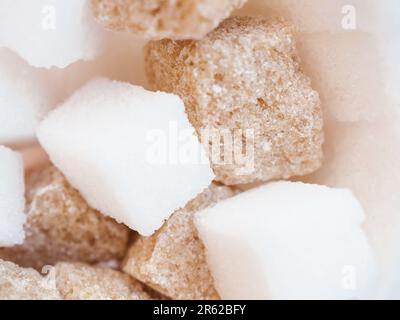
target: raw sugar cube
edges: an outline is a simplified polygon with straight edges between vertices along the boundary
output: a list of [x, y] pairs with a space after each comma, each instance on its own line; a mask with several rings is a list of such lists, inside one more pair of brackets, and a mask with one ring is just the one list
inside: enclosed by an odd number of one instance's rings
[[96, 24], [90, 12], [90, 5], [87, 0], [32, 0], [28, 1], [22, 0], [0, 0], [0, 47], [6, 47], [16, 52], [32, 66], [49, 68], [54, 67], [63, 68], [78, 60], [89, 60], [94, 58], [101, 50], [102, 32], [101, 27]]
[[219, 202], [213, 207], [205, 209], [195, 216], [195, 224], [206, 249], [207, 260], [214, 279], [217, 290], [223, 299], [343, 299], [364, 298], [370, 295], [373, 288], [375, 276], [375, 263], [371, 248], [361, 227], [364, 216], [362, 208], [350, 191], [343, 189], [332, 189], [322, 186], [291, 182], [274, 182], [240, 194], [232, 198]]
[[159, 92], [150, 92], [140, 87], [101, 78], [92, 81], [77, 92], [62, 105], [51, 113], [39, 126], [38, 137], [41, 144], [48, 153], [52, 162], [61, 170], [73, 187], [78, 189], [89, 205], [125, 224], [143, 235], [148, 236], [158, 229], [169, 216], [209, 186], [214, 177], [203, 148], [185, 114], [183, 102], [175, 95]]
[[72, 188], [61, 173], [55, 167], [51, 166], [44, 169], [38, 169], [29, 174], [27, 178], [26, 206], [27, 220], [24, 227], [27, 236], [23, 244], [8, 248], [0, 248], [0, 258], [12, 261], [24, 267], [32, 267], [39, 270], [46, 265], [52, 265], [60, 261], [78, 261], [91, 263], [115, 259], [121, 259], [124, 255], [128, 245], [129, 229], [110, 218], [106, 217], [89, 206], [76, 190]]
[[43, 276], [35, 270], [28, 268], [22, 268], [11, 262], [0, 260], [0, 300], [60, 300], [61, 298], [56, 286], [56, 284], [53, 277], [49, 276], [45, 277]]
[[212, 186], [187, 204], [184, 208], [175, 212], [167, 221], [160, 230], [150, 237], [141, 237], [135, 241], [128, 252], [124, 265], [123, 270], [156, 290], [173, 299], [219, 299], [205, 259], [204, 247], [198, 236], [192, 219], [196, 212], [234, 194], [234, 190], [228, 187], [213, 184]]
[[0, 145], [0, 247], [13, 245], [22, 243], [25, 237], [25, 234], [23, 228], [26, 218], [24, 211], [24, 205], [25, 201], [24, 196], [24, 180], [23, 163], [21, 155], [5, 147]]
[[309, 78], [303, 74], [295, 45], [292, 26], [282, 20], [268, 20], [256, 17], [234, 17], [226, 20], [215, 30], [199, 41], [180, 41], [164, 40], [151, 42], [146, 48], [146, 71], [150, 83], [154, 89], [172, 92], [180, 96], [185, 101], [186, 111], [202, 142], [208, 149], [211, 163], [217, 180], [229, 185], [244, 184], [255, 182], [306, 174], [314, 171], [320, 166], [322, 157], [323, 123], [318, 93], [311, 88]]
[[149, 300], [151, 297], [142, 284], [128, 275], [121, 272], [105, 268], [94, 267], [81, 263], [59, 263], [55, 265], [56, 282], [57, 287], [63, 299], [70, 300]]
[[127, 30], [144, 36], [148, 38], [159, 39], [163, 38], [180, 39], [201, 38], [216, 27], [224, 19], [228, 17], [233, 10], [241, 7], [248, 0], [224, 0], [220, 1], [208, 0], [132, 0], [91, 0], [93, 12], [98, 21], [107, 28], [114, 30]]

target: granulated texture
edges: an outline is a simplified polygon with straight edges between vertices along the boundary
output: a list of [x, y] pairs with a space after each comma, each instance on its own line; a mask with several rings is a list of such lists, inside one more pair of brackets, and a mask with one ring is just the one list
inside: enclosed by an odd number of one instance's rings
[[114, 270], [104, 268], [94, 267], [80, 263], [59, 263], [55, 266], [56, 274], [56, 280], [57, 286], [63, 299], [74, 300], [147, 300], [152, 298], [142, 284], [128, 275]]
[[188, 204], [185, 208], [174, 213], [168, 221], [152, 237], [140, 237], [131, 247], [125, 260], [123, 270], [166, 296], [175, 299], [219, 299], [218, 294], [215, 290], [212, 277], [209, 271], [205, 258], [204, 246], [198, 237], [193, 221], [193, 217], [196, 212], [223, 199], [233, 196], [235, 192], [231, 188], [214, 184]]
[[[215, 152], [210, 152], [210, 158], [217, 180], [229, 185], [243, 184], [274, 179], [284, 179], [313, 172], [320, 167], [322, 159], [323, 123], [319, 97], [318, 93], [311, 88], [309, 78], [303, 74], [296, 49], [292, 26], [281, 20], [270, 20], [254, 17], [234, 17], [226, 20], [215, 30], [199, 41], [181, 41], [163, 40], [150, 42], [145, 49], [146, 59], [146, 73], [153, 89], [175, 93], [184, 100], [187, 113], [204, 146], [220, 150], [221, 157], [215, 157]], [[207, 137], [207, 133], [213, 135], [215, 131], [223, 137], [217, 140]], [[231, 139], [222, 139], [227, 134]]]
[[0, 248], [0, 258], [12, 261], [24, 267], [32, 267], [40, 270], [45, 265], [52, 265], [60, 261], [96, 262], [122, 258], [126, 251], [129, 235], [129, 229], [110, 218], [106, 217], [89, 206], [76, 190], [71, 187], [60, 172], [55, 167], [51, 166], [45, 169], [32, 172], [27, 179], [27, 203], [26, 207], [27, 219], [25, 226], [26, 238], [24, 244], [8, 248]]
[[57, 300], [61, 299], [54, 280], [51, 276], [44, 277], [35, 270], [28, 268], [22, 268], [11, 262], [0, 260], [0, 300], [6, 299], [11, 300]]
[[218, 26], [219, 22], [228, 17], [233, 10], [241, 7], [248, 0], [137, 0], [91, 0], [94, 15], [101, 24], [110, 29], [115, 30], [128, 30], [153, 39], [171, 38], [169, 39], [199, 39]]

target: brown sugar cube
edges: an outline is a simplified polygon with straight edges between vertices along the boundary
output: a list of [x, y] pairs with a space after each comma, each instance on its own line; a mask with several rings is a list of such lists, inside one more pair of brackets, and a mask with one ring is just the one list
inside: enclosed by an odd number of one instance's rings
[[11, 262], [0, 260], [0, 300], [59, 300], [61, 297], [56, 287], [56, 284], [54, 280], [50, 275], [45, 277], [44, 277], [35, 270], [30, 268], [22, 268]]
[[63, 299], [72, 300], [147, 300], [152, 299], [151, 295], [146, 290], [143, 284], [142, 284], [128, 275], [121, 272], [110, 269], [90, 266], [82, 263], [59, 263], [55, 265], [56, 281], [57, 287]]
[[24, 267], [32, 267], [40, 271], [44, 265], [53, 265], [60, 261], [78, 261], [91, 263], [123, 258], [127, 248], [130, 233], [128, 228], [105, 216], [91, 208], [75, 189], [70, 186], [62, 174], [54, 166], [50, 166], [45, 169], [32, 172], [27, 179], [26, 205], [27, 219], [25, 226], [26, 238], [24, 244], [8, 248], [0, 248], [0, 258], [12, 261]]
[[234, 17], [226, 20], [216, 29], [201, 40], [179, 41], [163, 40], [150, 42], [145, 49], [146, 59], [146, 73], [153, 89], [175, 93], [184, 100], [187, 113], [209, 155], [217, 180], [229, 185], [245, 184], [308, 174], [318, 169], [322, 162], [323, 124], [319, 95], [311, 88], [309, 78], [303, 74], [295, 45], [293, 27], [280, 19], [267, 20], [263, 18], [251, 17]]
[[214, 287], [213, 280], [206, 262], [204, 247], [198, 236], [193, 221], [193, 216], [195, 212], [226, 198], [233, 196], [234, 192], [230, 187], [213, 185], [186, 205], [183, 209], [176, 211], [160, 230], [150, 237], [141, 237], [131, 246], [124, 263], [123, 270], [169, 298], [176, 299], [218, 299], [219, 297]]
[[203, 37], [217, 26], [221, 21], [229, 16], [233, 10], [240, 8], [247, 0], [140, 0], [91, 0], [93, 13], [97, 20], [107, 28], [118, 31], [125, 30], [131, 31], [148, 38], [157, 39], [167, 38], [174, 39], [199, 39]]

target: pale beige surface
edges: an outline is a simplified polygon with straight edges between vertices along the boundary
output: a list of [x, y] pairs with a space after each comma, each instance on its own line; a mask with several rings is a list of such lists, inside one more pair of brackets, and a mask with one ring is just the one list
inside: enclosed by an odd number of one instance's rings
[[[219, 181], [229, 185], [243, 184], [274, 179], [286, 179], [293, 176], [309, 174], [319, 168], [322, 160], [323, 124], [322, 115], [318, 93], [311, 88], [309, 78], [303, 74], [295, 43], [292, 26], [281, 20], [269, 20], [253, 17], [234, 17], [226, 20], [215, 30], [199, 41], [173, 41], [169, 40], [153, 41], [146, 46], [146, 72], [152, 88], [177, 94], [184, 100], [189, 118], [206, 146], [214, 142], [203, 138], [204, 129], [211, 129], [220, 132], [228, 131], [234, 138], [237, 133], [243, 139], [235, 139], [230, 149], [234, 151], [233, 161], [220, 162], [212, 159], [214, 171]], [[234, 157], [241, 154], [234, 149], [246, 151], [247, 160], [244, 165]], [[254, 134], [245, 135], [246, 130], [253, 130]]]
[[144, 36], [153, 39], [171, 38], [172, 39], [198, 39], [203, 37], [217, 26], [221, 21], [229, 16], [232, 11], [241, 7], [248, 0], [137, 0], [91, 0], [94, 15], [99, 22], [109, 29], [120, 31], [127, 30]]
[[230, 187], [214, 185], [187, 204], [185, 208], [174, 213], [159, 231], [150, 237], [140, 237], [130, 248], [123, 267], [124, 271], [145, 283], [156, 290], [173, 299], [219, 299], [218, 294], [215, 290], [212, 277], [209, 271], [205, 258], [204, 247], [198, 236], [193, 223], [193, 216], [195, 212], [226, 198], [230, 197], [235, 193]]
[[31, 173], [27, 179], [27, 223], [25, 224], [26, 238], [23, 245], [7, 248], [0, 248], [0, 258], [13, 261], [24, 267], [32, 267], [40, 270], [45, 265], [54, 264], [60, 261], [70, 261], [93, 262], [104, 261], [112, 259], [119, 259], [123, 257], [128, 243], [129, 231], [126, 227], [90, 208], [77, 191], [71, 187], [60, 172], [55, 167], [51, 166], [43, 170], [39, 169]]
[[20, 150], [21, 153], [23, 157], [25, 174], [26, 173], [28, 173], [33, 170], [38, 169], [45, 168], [45, 167], [50, 165], [50, 162], [47, 153], [37, 144], [33, 144], [35, 145], [28, 146], [21, 149]]
[[58, 263], [55, 267], [57, 288], [58, 288], [63, 299], [72, 300], [145, 300], [152, 299], [150, 295], [142, 284], [128, 275], [118, 271], [104, 268], [94, 267], [81, 263]]
[[0, 260], [0, 300], [57, 300], [61, 299], [54, 280], [51, 275], [44, 277], [35, 270], [28, 268], [25, 269], [18, 266], [13, 263]]

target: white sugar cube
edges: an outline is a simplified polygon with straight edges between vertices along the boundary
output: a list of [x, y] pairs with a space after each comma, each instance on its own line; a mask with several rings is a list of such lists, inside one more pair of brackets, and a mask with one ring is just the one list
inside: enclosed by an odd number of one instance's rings
[[293, 21], [301, 32], [309, 33], [320, 32], [340, 32], [357, 29], [361, 31], [374, 32], [380, 32], [388, 22], [396, 22], [396, 16], [394, 12], [400, 8], [398, 0], [383, 0], [379, 1], [373, 0], [275, 0], [262, 0], [264, 1], [253, 0], [249, 7], [254, 11], [271, 15], [284, 17]]
[[150, 235], [161, 226], [164, 220], [209, 186], [214, 177], [213, 172], [195, 133], [185, 114], [183, 102], [177, 96], [160, 92], [155, 93], [133, 85], [101, 78], [92, 81], [76, 93], [61, 106], [52, 112], [41, 124], [38, 131], [38, 137], [41, 144], [48, 153], [52, 162], [62, 171], [72, 185], [78, 189], [91, 206], [136, 230], [143, 235]]
[[0, 146], [0, 247], [5, 246], [10, 246], [23, 243], [25, 236], [23, 226], [26, 219], [24, 212], [24, 177], [22, 157], [17, 153], [3, 146]]
[[393, 121], [377, 123], [363, 123], [353, 124], [337, 123], [328, 128], [327, 132], [326, 159], [324, 165], [318, 172], [307, 178], [308, 182], [324, 184], [334, 187], [348, 188], [352, 190], [364, 208], [366, 216], [365, 229], [378, 259], [380, 276], [379, 287], [379, 296], [387, 298], [400, 298], [400, 278], [398, 268], [400, 264], [400, 197], [398, 192], [400, 180], [400, 132], [398, 121]]
[[62, 68], [78, 60], [89, 60], [95, 57], [101, 48], [101, 27], [97, 25], [91, 15], [89, 1], [83, 0], [0, 0], [0, 45], [12, 49], [34, 66], [50, 68], [54, 66]]
[[237, 195], [197, 214], [195, 223], [206, 248], [208, 262], [215, 281], [216, 288], [223, 299], [343, 299], [368, 297], [373, 285], [375, 273], [374, 259], [366, 237], [361, 228], [363, 213], [361, 206], [349, 191], [321, 186], [290, 182], [275, 182]]
[[42, 118], [55, 104], [56, 98], [55, 91], [51, 83], [48, 82], [44, 72], [29, 66], [20, 58], [15, 54], [5, 49], [0, 49], [0, 144], [12, 144], [30, 141], [34, 139], [36, 128]]
[[142, 84], [145, 83], [143, 66], [138, 63], [143, 58], [142, 51], [144, 40], [129, 34], [125, 34], [106, 32], [104, 51], [92, 61], [79, 61], [63, 69], [55, 68], [48, 70], [31, 66], [16, 54], [5, 48], [0, 48], [0, 144], [10, 145], [31, 143], [35, 138], [35, 131], [40, 121], [49, 111], [88, 81], [98, 76], [104, 76], [119, 80]]
[[332, 121], [354, 122], [361, 120], [373, 121], [389, 113], [392, 109], [389, 104], [384, 80], [385, 74], [380, 52], [376, 44], [376, 39], [370, 34], [363, 32], [337, 33], [324, 33], [320, 33], [299, 35], [298, 45], [303, 61], [303, 66], [307, 74], [311, 76], [315, 89], [320, 93], [325, 119]]
[[92, 61], [79, 61], [63, 69], [55, 68], [48, 70], [31, 66], [16, 54], [5, 48], [0, 48], [0, 144], [12, 145], [29, 143], [34, 140], [36, 127], [42, 119], [49, 111], [88, 81], [98, 76], [104, 76], [118, 80], [141, 84], [145, 83], [143, 66], [137, 63], [143, 58], [142, 51], [144, 40], [129, 34], [125, 34], [106, 32], [104, 51]]
[[400, 53], [400, 45], [398, 40], [400, 36], [400, 1], [394, 0], [274, 0], [254, 1], [247, 7], [247, 13], [254, 14], [262, 14], [268, 16], [279, 16], [291, 20], [299, 31], [297, 42], [306, 72], [310, 77], [315, 88], [320, 94], [327, 124], [330, 120], [337, 121], [352, 122], [362, 120], [374, 121], [381, 116], [389, 118], [395, 114], [400, 114], [399, 108], [393, 106], [400, 105], [400, 96], [398, 88], [400, 84], [400, 63], [398, 57]]

